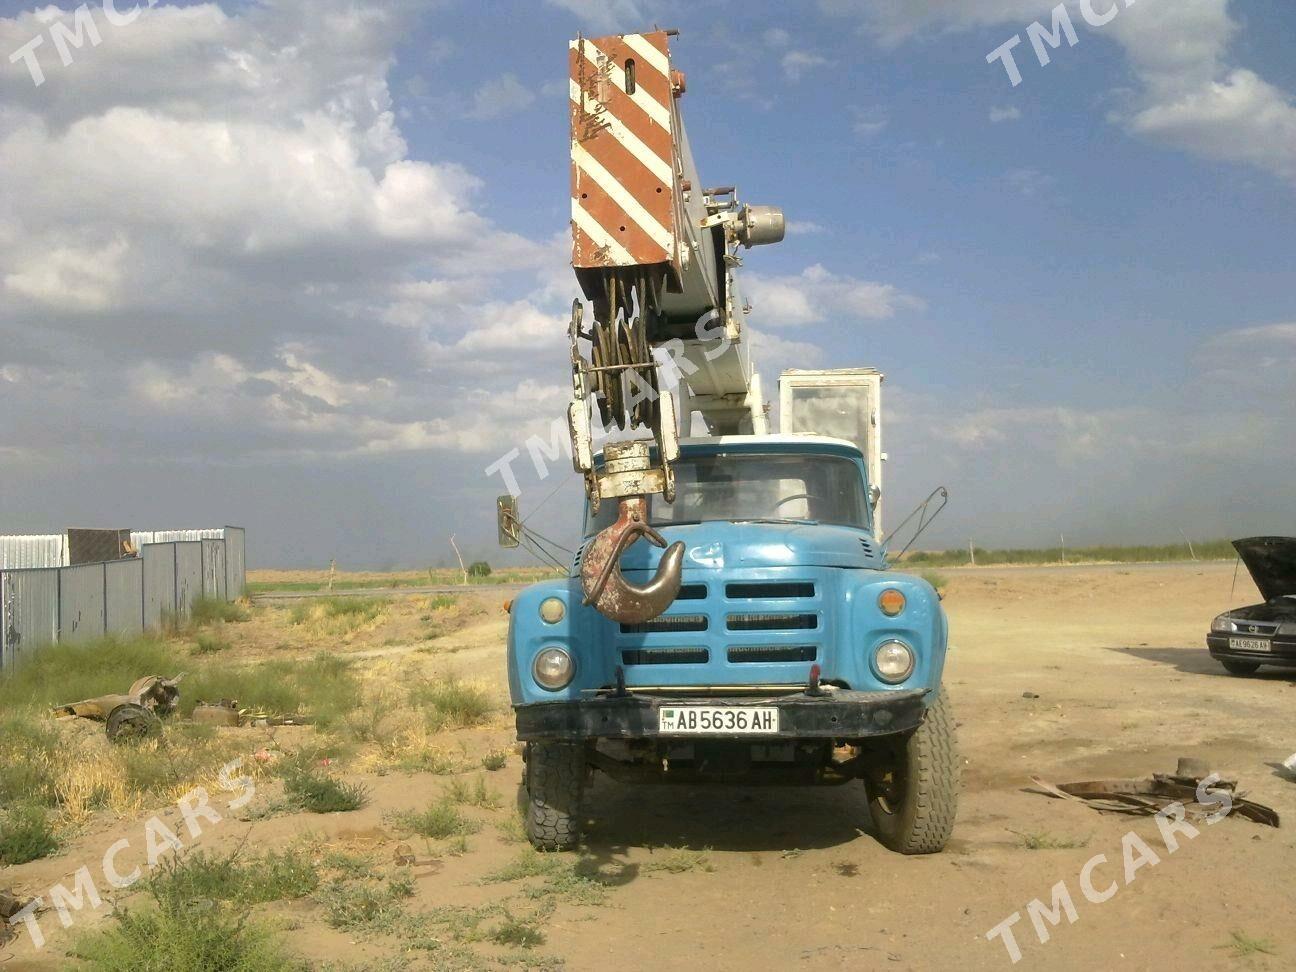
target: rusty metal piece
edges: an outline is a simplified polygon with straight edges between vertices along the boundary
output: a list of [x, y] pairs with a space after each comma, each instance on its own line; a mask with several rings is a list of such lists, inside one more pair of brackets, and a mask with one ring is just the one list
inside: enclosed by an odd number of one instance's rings
[[194, 707], [191, 719], [196, 723], [219, 726], [236, 727], [240, 724], [241, 716], [236, 700], [222, 700], [217, 703], [200, 703]]
[[110, 741], [114, 743], [154, 738], [161, 734], [161, 724], [157, 715], [151, 710], [137, 703], [127, 702], [113, 708], [109, 713], [106, 720], [106, 733]]
[[174, 713], [179, 701], [179, 684], [185, 673], [181, 673], [169, 680], [158, 676], [147, 676], [134, 681], [127, 694], [111, 694], [55, 707], [54, 713], [105, 722], [108, 737], [114, 741], [159, 734], [161, 728], [159, 717]]
[[[1182, 804], [1189, 817], [1201, 817], [1218, 810], [1218, 803], [1204, 805], [1198, 801], [1198, 788], [1211, 774], [1200, 761], [1181, 760], [1175, 774], [1157, 774], [1145, 779], [1118, 779], [1058, 784], [1051, 784], [1037, 777], [1031, 777], [1035, 792], [1056, 798], [1080, 802], [1096, 810], [1151, 817], [1174, 803]], [[1247, 799], [1237, 789], [1237, 780], [1220, 779], [1210, 784], [1206, 792], [1226, 794], [1231, 802], [1230, 816], [1236, 815], [1257, 823], [1277, 828], [1281, 825], [1278, 813], [1271, 808]]]
[[[677, 597], [681, 584], [684, 544], [678, 541], [668, 547], [662, 535], [648, 524], [648, 503], [644, 496], [632, 496], [621, 499], [619, 517], [613, 525], [599, 533], [589, 545], [582, 559], [581, 576], [585, 605], [592, 604], [608, 618], [623, 623], [639, 623], [660, 616]], [[654, 579], [646, 586], [631, 585], [620, 572], [620, 557], [641, 536], [657, 546], [667, 548], [660, 561]]]

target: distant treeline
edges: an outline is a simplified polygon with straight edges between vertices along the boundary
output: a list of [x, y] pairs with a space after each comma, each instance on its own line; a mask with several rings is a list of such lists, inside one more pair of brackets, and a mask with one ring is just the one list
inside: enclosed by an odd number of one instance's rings
[[[1196, 560], [1232, 560], [1237, 556], [1229, 540], [1193, 540], [1191, 544], [1191, 552], [1188, 544], [1080, 547], [1076, 548], [998, 549], [974, 548], [976, 566], [1024, 564], [1171, 562]], [[973, 562], [970, 550], [966, 548], [941, 551], [912, 551], [904, 557], [903, 563], [910, 566], [951, 567], [968, 566]]]

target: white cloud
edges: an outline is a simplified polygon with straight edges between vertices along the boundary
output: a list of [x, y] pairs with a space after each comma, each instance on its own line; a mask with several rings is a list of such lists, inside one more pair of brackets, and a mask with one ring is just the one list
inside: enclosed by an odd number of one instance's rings
[[[1228, 0], [1176, 0], [1172, 3], [1143, 3], [1120, 7], [1117, 18], [1081, 38], [1106, 37], [1123, 47], [1141, 85], [1111, 117], [1134, 133], [1210, 159], [1251, 165], [1296, 183], [1296, 101], [1293, 96], [1244, 66], [1229, 63], [1229, 48], [1241, 25], [1230, 15]], [[1004, 41], [1037, 20], [1049, 24], [1050, 0], [818, 0], [824, 13], [857, 19], [861, 29], [884, 45], [895, 46], [936, 30], [955, 31], [994, 25], [1005, 27]], [[1078, 0], [1065, 0], [1079, 29], [1087, 29]], [[1025, 70], [1036, 66], [1028, 44], [1017, 49]], [[1045, 84], [1042, 74], [1027, 80]]]
[[784, 54], [780, 61], [785, 77], [794, 82], [799, 81], [811, 71], [829, 64], [828, 59], [814, 52], [802, 50], [791, 50]]
[[608, 33], [642, 31], [648, 21], [638, 0], [545, 0], [549, 5], [572, 12], [588, 28]]
[[1032, 198], [1041, 195], [1056, 186], [1058, 180], [1053, 176], [1030, 167], [1010, 170], [1005, 177], [1009, 185], [1017, 192], [1024, 196]]
[[1234, 395], [1241, 394], [1275, 404], [1285, 398], [1288, 412], [1295, 409], [1296, 393], [1296, 323], [1278, 323], [1236, 329], [1220, 333], [1206, 342], [1197, 357], [1197, 364], [1211, 382], [1222, 383]]
[[[345, 0], [277, 0], [227, 13], [214, 5], [158, 6], [63, 67], [55, 60], [38, 90], [22, 68], [0, 58], [0, 336], [5, 449], [28, 456], [95, 459], [151, 454], [181, 460], [237, 455], [245, 459], [346, 456], [429, 449], [489, 451], [513, 434], [512, 423], [562, 413], [565, 321], [547, 283], [564, 257], [554, 245], [503, 231], [476, 209], [483, 181], [458, 164], [411, 155], [393, 113], [388, 74], [396, 47], [407, 36], [413, 4], [356, 5]], [[9, 50], [67, 13], [52, 8], [0, 20], [0, 47]], [[482, 113], [502, 112], [517, 95], [510, 84], [495, 84], [477, 102]], [[527, 380], [551, 356], [554, 390]], [[506, 302], [495, 295], [529, 290], [535, 295]]]
[[515, 75], [510, 73], [488, 81], [483, 84], [474, 92], [471, 105], [467, 112], [468, 116], [480, 120], [490, 120], [517, 113], [526, 109], [537, 99], [534, 91], [521, 83]]
[[766, 45], [772, 48], [780, 48], [788, 46], [791, 42], [791, 36], [790, 32], [782, 28], [768, 28], [763, 35], [763, 39]]
[[854, 119], [852, 126], [854, 133], [866, 137], [871, 137], [880, 133], [890, 125], [890, 114], [885, 108], [878, 106], [871, 107], [853, 107], [851, 111]]
[[795, 276], [773, 276], [749, 274], [744, 283], [754, 308], [753, 317], [759, 328], [770, 328], [798, 326], [830, 320], [875, 320], [892, 318], [901, 310], [921, 310], [926, 306], [921, 299], [903, 292], [895, 286], [836, 275], [816, 263]]
[[1007, 107], [992, 107], [989, 112], [989, 119], [991, 123], [997, 124], [1009, 121], [1015, 121], [1022, 118], [1022, 113], [1020, 109], [1014, 106]]

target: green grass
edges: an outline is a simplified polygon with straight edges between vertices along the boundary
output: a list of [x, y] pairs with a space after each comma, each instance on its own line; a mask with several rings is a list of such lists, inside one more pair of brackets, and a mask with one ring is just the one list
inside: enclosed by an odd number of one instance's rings
[[[172, 972], [176, 970], [206, 970], [224, 972], [301, 972], [306, 966], [288, 955], [267, 926], [251, 917], [245, 906], [219, 901], [196, 901], [189, 896], [185, 879], [168, 880], [164, 872], [150, 880], [146, 886], [152, 900], [147, 906], [114, 911], [109, 927], [79, 936], [72, 951], [91, 972]], [[187, 865], [177, 861], [171, 867], [182, 871]]]
[[[52, 726], [19, 709], [0, 716], [0, 807], [22, 802], [33, 802], [49, 807], [56, 803], [55, 785], [48, 768], [63, 751], [60, 735]], [[0, 694], [3, 694], [4, 681], [0, 681]]]
[[[205, 664], [183, 650], [183, 644], [147, 637], [127, 640], [109, 639], [86, 643], [50, 645], [30, 654], [10, 676], [0, 680], [0, 713], [15, 713], [15, 720], [5, 719], [4, 725], [17, 725], [17, 713], [35, 708], [45, 708], [111, 693], [124, 693], [140, 676], [154, 674], [166, 676], [188, 672], [181, 686], [180, 712], [187, 716], [199, 699], [237, 699], [243, 706], [282, 716], [309, 711], [319, 726], [330, 726], [361, 704], [359, 682], [346, 659], [322, 653], [307, 663], [278, 659], [250, 665]], [[7, 773], [0, 766], [0, 789]], [[0, 752], [7, 747], [0, 735]]]
[[361, 884], [334, 882], [322, 888], [315, 896], [324, 908], [325, 919], [331, 927], [349, 931], [387, 931], [396, 928], [406, 917], [404, 901], [414, 893], [413, 885], [407, 877], [401, 876], [382, 883], [367, 883]]
[[238, 604], [218, 598], [204, 598], [197, 599], [191, 606], [189, 617], [189, 624], [194, 627], [200, 627], [220, 622], [239, 622], [248, 621], [249, 613]]
[[28, 707], [46, 707], [74, 702], [108, 693], [124, 693], [134, 681], [143, 675], [157, 674], [171, 676], [191, 666], [192, 659], [181, 654], [176, 644], [150, 638], [123, 640], [110, 638], [88, 643], [50, 645], [28, 654], [9, 676], [0, 680], [0, 712], [9, 712]]
[[457, 603], [457, 597], [450, 595], [441, 594], [432, 596], [427, 604], [430, 611], [447, 610], [453, 608]]
[[503, 867], [486, 875], [483, 880], [485, 884], [504, 883], [540, 877], [545, 881], [529, 893], [531, 897], [543, 900], [561, 898], [577, 904], [596, 905], [606, 901], [607, 888], [594, 863], [565, 855], [539, 853], [532, 848], [527, 848]]
[[375, 597], [333, 597], [305, 600], [293, 606], [289, 614], [289, 623], [299, 626], [315, 619], [344, 619], [349, 626], [356, 627], [373, 620], [391, 604], [390, 599]]
[[947, 575], [942, 574], [937, 571], [931, 570], [921, 570], [914, 573], [928, 583], [939, 593], [943, 593], [948, 586], [949, 581]]
[[533, 948], [544, 944], [546, 940], [544, 934], [535, 922], [515, 918], [509, 914], [490, 934], [490, 940], [501, 945]]
[[452, 675], [438, 681], [423, 682], [412, 687], [410, 694], [410, 703], [423, 710], [430, 726], [439, 729], [452, 729], [472, 727], [487, 722], [494, 711], [494, 704], [488, 692], [482, 687], [465, 683]]
[[465, 815], [452, 803], [442, 801], [431, 805], [421, 811], [408, 811], [393, 813], [390, 817], [392, 823], [403, 831], [430, 839], [443, 839], [466, 836], [480, 831], [480, 824]]
[[[335, 579], [332, 591], [370, 591], [379, 592], [414, 587], [457, 586], [462, 584], [462, 572], [456, 569], [436, 569], [430, 574], [376, 579]], [[327, 580], [314, 581], [271, 581], [249, 582], [246, 586], [247, 596], [270, 593], [315, 593], [329, 590]], [[472, 585], [490, 585], [534, 582], [554, 572], [530, 568], [517, 570], [494, 570], [488, 577], [471, 577]]]
[[1047, 832], [1025, 832], [1009, 831], [1017, 837], [1024, 848], [1030, 850], [1077, 849], [1088, 846], [1091, 838], [1051, 834]]
[[207, 633], [197, 635], [194, 653], [198, 655], [206, 655], [219, 653], [230, 649], [230, 643], [216, 634]]
[[199, 851], [163, 866], [149, 879], [149, 883], [164, 896], [175, 895], [189, 901], [203, 900], [233, 902], [248, 905], [303, 898], [315, 891], [319, 883], [317, 872], [308, 856], [296, 848], [244, 859], [237, 853], [220, 855]]
[[461, 779], [452, 780], [445, 791], [445, 800], [450, 803], [464, 805], [468, 805], [490, 810], [499, 809], [502, 805], [502, 801], [498, 794], [488, 788], [483, 777], [479, 775], [475, 779], [474, 783], [470, 784]]
[[[1188, 561], [1192, 559], [1186, 543], [1164, 545], [1137, 545], [1127, 546], [1107, 545], [1064, 549], [1060, 547], [1045, 548], [991, 549], [975, 548], [975, 561], [978, 566], [997, 565], [1077, 563], [1156, 563]], [[912, 551], [893, 565], [899, 568], [968, 566], [970, 562], [969, 550], [965, 547], [942, 551]], [[1198, 560], [1233, 560], [1237, 555], [1230, 541], [1224, 540], [1193, 541], [1192, 546]]]
[[0, 813], [0, 865], [11, 866], [23, 864], [54, 854], [59, 847], [44, 808], [28, 804], [19, 804], [9, 807]]
[[301, 769], [292, 769], [285, 779], [285, 793], [289, 801], [300, 809], [315, 813], [332, 813], [358, 810], [368, 802], [368, 792], [364, 785], [342, 781], [318, 771]]
[[660, 856], [656, 856], [643, 867], [644, 872], [662, 872], [676, 874], [694, 871], [713, 872], [715, 868], [708, 849], [698, 851], [683, 848], [669, 850]]
[[1229, 950], [1234, 958], [1247, 958], [1258, 954], [1269, 955], [1275, 955], [1276, 944], [1270, 940], [1251, 937], [1240, 931], [1234, 931], [1230, 933], [1230, 940], [1215, 948]]
[[502, 769], [507, 765], [508, 757], [508, 751], [503, 749], [492, 750], [483, 756], [481, 762], [483, 768], [489, 771], [497, 771]]

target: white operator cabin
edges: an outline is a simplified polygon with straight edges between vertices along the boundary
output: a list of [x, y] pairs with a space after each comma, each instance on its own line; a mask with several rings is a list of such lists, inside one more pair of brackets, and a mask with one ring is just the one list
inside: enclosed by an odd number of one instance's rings
[[[779, 377], [780, 429], [785, 434], [820, 435], [852, 442], [860, 448], [866, 459], [870, 486], [880, 491], [882, 487], [882, 468], [886, 455], [882, 451], [881, 420], [881, 387], [885, 376], [875, 369], [786, 370]], [[880, 498], [875, 508], [874, 526], [879, 536], [882, 531], [882, 502]]]

